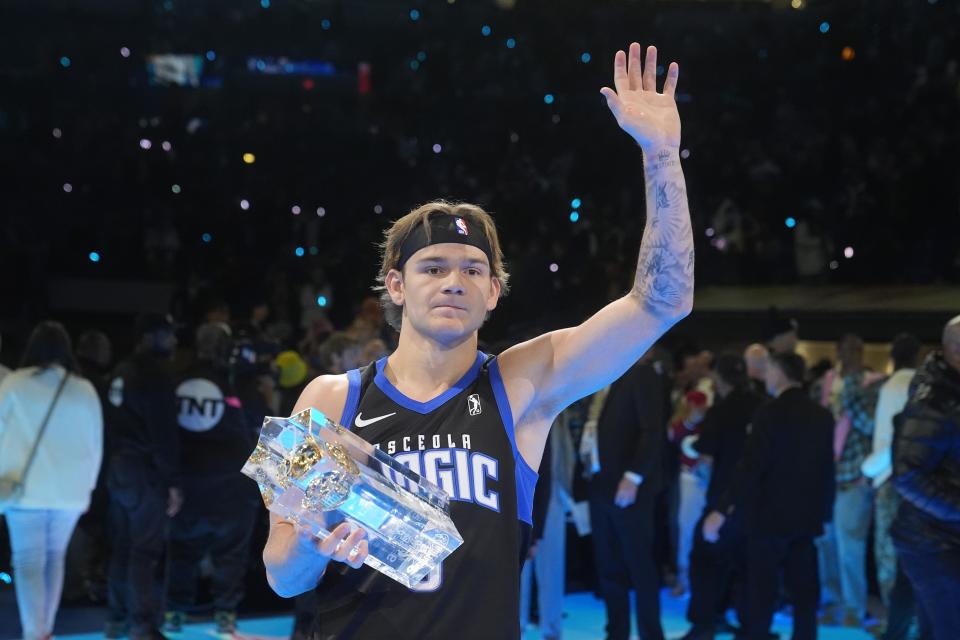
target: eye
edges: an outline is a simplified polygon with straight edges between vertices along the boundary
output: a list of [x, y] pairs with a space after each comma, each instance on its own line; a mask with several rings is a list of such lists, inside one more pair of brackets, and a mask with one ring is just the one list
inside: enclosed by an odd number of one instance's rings
[[474, 276], [478, 276], [482, 274], [481, 273], [480, 269], [476, 268], [469, 268], [467, 271], [468, 275]]
[[430, 275], [438, 275], [441, 273], [441, 269], [439, 267], [435, 266], [431, 266], [426, 268], [426, 273]]

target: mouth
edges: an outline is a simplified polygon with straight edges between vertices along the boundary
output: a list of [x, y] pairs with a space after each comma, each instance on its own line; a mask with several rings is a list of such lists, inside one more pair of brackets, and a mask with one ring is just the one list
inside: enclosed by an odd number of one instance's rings
[[449, 309], [461, 311], [466, 311], [466, 309], [455, 305], [450, 305], [445, 304], [441, 305], [436, 305], [435, 308], [438, 309]]

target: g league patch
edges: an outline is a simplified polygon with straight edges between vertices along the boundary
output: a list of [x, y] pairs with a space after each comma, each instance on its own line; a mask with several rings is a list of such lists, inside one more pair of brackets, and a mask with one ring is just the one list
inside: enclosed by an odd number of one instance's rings
[[467, 224], [463, 218], [457, 217], [455, 220], [455, 224], [457, 228], [458, 233], [462, 235], [469, 235]]
[[481, 414], [482, 408], [480, 403], [479, 394], [471, 394], [468, 398], [468, 412], [470, 416], [475, 416]]

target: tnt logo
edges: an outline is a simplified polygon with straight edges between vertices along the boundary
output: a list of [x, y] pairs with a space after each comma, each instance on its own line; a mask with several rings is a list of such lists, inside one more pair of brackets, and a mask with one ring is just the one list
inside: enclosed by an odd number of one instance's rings
[[218, 425], [225, 411], [225, 399], [221, 390], [216, 384], [209, 380], [200, 378], [193, 378], [183, 381], [176, 390], [178, 411], [178, 422], [181, 427], [191, 432], [206, 432]]
[[482, 410], [478, 394], [473, 394], [468, 397], [468, 411], [470, 416], [475, 416], [481, 414]]
[[459, 217], [455, 219], [455, 224], [457, 228], [459, 234], [464, 235], [469, 235], [468, 228], [466, 223], [464, 219]]

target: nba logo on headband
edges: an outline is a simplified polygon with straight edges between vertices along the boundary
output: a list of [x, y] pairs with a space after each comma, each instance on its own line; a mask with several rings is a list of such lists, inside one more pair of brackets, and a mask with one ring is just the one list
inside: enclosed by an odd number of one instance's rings
[[457, 228], [458, 233], [462, 235], [469, 235], [467, 224], [463, 218], [457, 217], [455, 220], [455, 224]]

